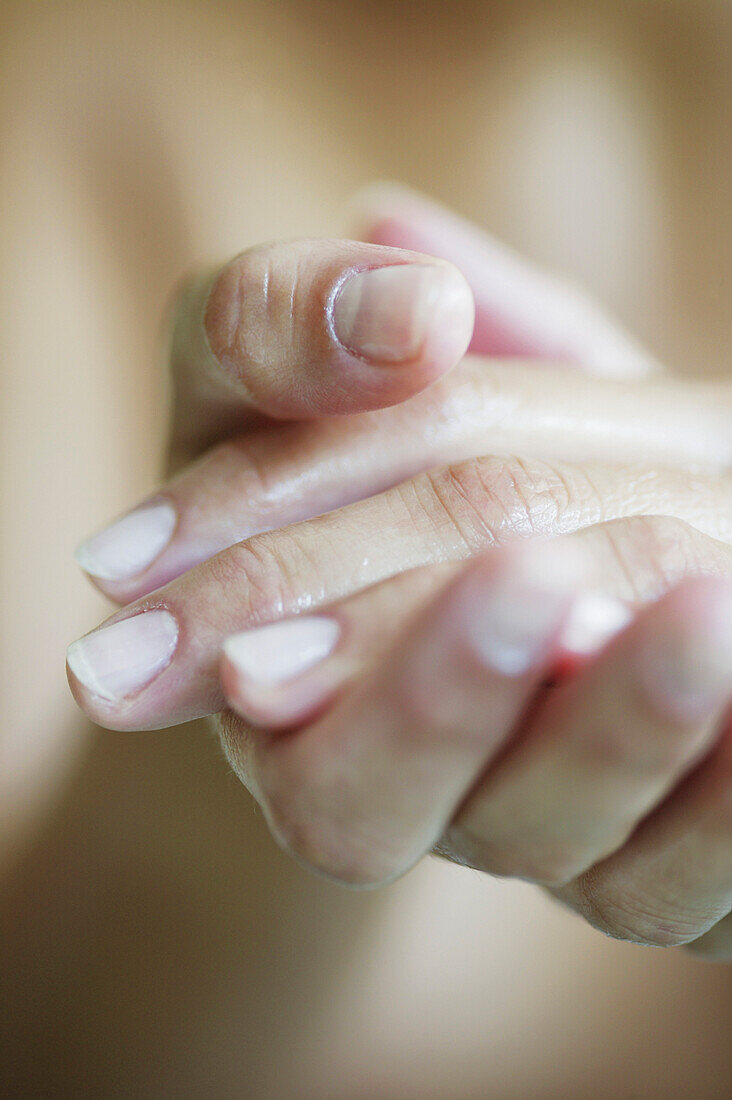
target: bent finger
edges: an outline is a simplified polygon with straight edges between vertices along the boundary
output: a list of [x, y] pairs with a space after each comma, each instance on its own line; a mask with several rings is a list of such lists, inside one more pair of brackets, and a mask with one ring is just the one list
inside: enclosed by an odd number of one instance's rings
[[272, 831], [285, 848], [308, 865], [347, 883], [376, 886], [403, 873], [433, 847], [475, 776], [504, 744], [550, 665], [557, 638], [581, 581], [581, 566], [568, 539], [556, 544], [528, 542], [479, 556], [412, 623], [355, 691], [320, 721], [295, 734], [261, 735], [255, 738], [253, 771], [257, 790]]
[[552, 692], [536, 706], [515, 742], [476, 787], [448, 832], [445, 845], [458, 859], [482, 870], [556, 886], [572, 880], [622, 847], [636, 827], [668, 794], [714, 743], [722, 717], [732, 702], [732, 582], [726, 577], [689, 578], [647, 609], [575, 677]]
[[192, 453], [237, 428], [252, 411], [282, 420], [344, 414], [393, 405], [418, 392], [458, 363], [470, 342], [474, 315], [473, 297], [462, 275], [451, 264], [409, 251], [348, 241], [306, 240], [262, 245], [246, 251], [218, 270], [192, 279], [182, 288], [174, 308], [170, 358], [176, 385], [173, 448], [179, 453]]
[[687, 945], [710, 932], [720, 921], [724, 923], [732, 909], [732, 726], [729, 722], [713, 752], [703, 762], [656, 812], [647, 819], [622, 849], [555, 893], [596, 927], [615, 938], [659, 946]]

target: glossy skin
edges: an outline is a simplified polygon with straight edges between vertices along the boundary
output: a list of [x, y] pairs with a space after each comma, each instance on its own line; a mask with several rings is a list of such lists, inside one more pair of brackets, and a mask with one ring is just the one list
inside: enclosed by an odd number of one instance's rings
[[[162, 1080], [157, 1051], [167, 1050], [168, 1087], [203, 1085], [234, 1096], [243, 1076], [263, 1094], [281, 1095], [284, 1075], [304, 1094], [324, 1095], [336, 1080], [342, 1094], [363, 1095], [365, 1080], [391, 1095], [484, 1095], [486, 1081], [507, 1090], [581, 1095], [603, 1081], [610, 1095], [628, 1088], [627, 1065], [649, 1093], [713, 1095], [725, 1070], [726, 980], [675, 953], [638, 952], [607, 943], [547, 906], [530, 889], [500, 890], [448, 866], [428, 865], [381, 897], [353, 898], [299, 873], [274, 851], [244, 798], [198, 733], [178, 730], [170, 734], [100, 741], [10, 892], [23, 916], [13, 957], [24, 964], [24, 984], [39, 1027], [37, 990], [43, 990], [42, 1011], [68, 1052], [54, 1064], [57, 1079], [74, 1081], [75, 1050], [83, 1049], [87, 1076], [143, 1084]], [[247, 195], [239, 203], [242, 147], [226, 166], [232, 122], [239, 126], [249, 67], [238, 47], [227, 73], [231, 113], [201, 135], [212, 156], [196, 158], [197, 228], [181, 233], [165, 183], [141, 187], [136, 175], [146, 158], [131, 154], [109, 177], [130, 196], [148, 194], [165, 215], [156, 234], [131, 231], [116, 205], [106, 240], [128, 286], [141, 287], [135, 301], [119, 298], [117, 278], [96, 266], [94, 303], [106, 302], [102, 326], [80, 313], [72, 360], [58, 375], [79, 401], [69, 429], [83, 444], [65, 456], [64, 480], [84, 485], [84, 495], [58, 498], [67, 553], [79, 536], [153, 486], [160, 408], [149, 356], [162, 288], [201, 257], [230, 251], [262, 236], [336, 232], [327, 209], [364, 177], [384, 170], [423, 182], [429, 172], [446, 198], [456, 178], [443, 153], [406, 173], [398, 157], [369, 163], [352, 152], [375, 138], [361, 123], [348, 129], [348, 157], [341, 132], [329, 152], [319, 139], [319, 167], [311, 172], [301, 154], [307, 131], [277, 87], [265, 113], [298, 173], [276, 190], [249, 158]], [[544, 239], [488, 215], [485, 198], [471, 199], [474, 133], [466, 134], [459, 206], [588, 278], [618, 300], [647, 334], [657, 324], [654, 344], [695, 366], [722, 366], [724, 322], [703, 290], [715, 253], [711, 238], [688, 230], [683, 307], [654, 314], [630, 277], [625, 299], [605, 273], [562, 253]], [[66, 564], [56, 575], [46, 556], [38, 559], [38, 596], [49, 630], [34, 642], [51, 647], [43, 665], [56, 668], [61, 644], [100, 615]], [[59, 731], [63, 694], [35, 678], [12, 728], [28, 728], [27, 743]], [[194, 28], [182, 17], [174, 41], [190, 41], [192, 58], [209, 33], [226, 59], [231, 25], [219, 28], [209, 11]], [[144, 60], [118, 76], [124, 116], [141, 119], [129, 105], [145, 99]], [[120, 126], [113, 101], [99, 108], [118, 149], [140, 149], [140, 129]], [[72, 143], [77, 164], [91, 166], [90, 180], [103, 185], [104, 156], [88, 138]], [[69, 38], [99, 56], [98, 32], [80, 17]], [[70, 992], [76, 1003], [93, 1005], [82, 1026], [58, 1009]], [[181, 134], [205, 111], [183, 95], [180, 82]], [[86, 391], [74, 381], [80, 359], [90, 378], [107, 369], [105, 386]], [[247, 27], [239, 43], [267, 58], [266, 36]], [[63, 191], [60, 208], [71, 225], [79, 225], [77, 203]], [[220, 189], [213, 214], [206, 161], [215, 163]], [[166, 41], [153, 17], [138, 43]], [[535, 1049], [511, 1046], [511, 1034], [536, 1035]], [[310, 1050], [310, 1055], [282, 1065], [282, 1049]], [[54, 33], [45, 70], [51, 75], [60, 40]], [[416, 994], [430, 1014], [411, 1024]], [[23, 539], [23, 567], [41, 538]], [[700, 148], [716, 148], [708, 130], [699, 129]], [[136, 50], [116, 27], [114, 37], [132, 57]], [[24, 1003], [16, 985], [16, 1021], [25, 1020]], [[96, 253], [92, 245], [79, 261], [81, 287], [84, 267]], [[705, 316], [695, 332], [683, 309]], [[404, 1082], [407, 1056], [420, 1082]], [[203, 1014], [211, 1027], [180, 1028]], [[562, 224], [550, 198], [546, 223]], [[33, 407], [54, 393], [36, 387]], [[35, 225], [40, 197], [28, 189]], [[461, 918], [459, 942], [453, 942], [456, 904]], [[136, 438], [119, 409], [133, 411]], [[455, 31], [463, 50], [477, 37]], [[478, 69], [460, 66], [467, 87]], [[416, 130], [413, 152], [429, 146]], [[486, 904], [496, 938], [486, 937]], [[393, 27], [394, 56], [405, 53]], [[124, 975], [131, 970], [138, 976], [134, 993]], [[68, 89], [52, 99], [69, 105]], [[701, 206], [713, 210], [713, 188]], [[50, 357], [39, 353], [45, 379]], [[36, 35], [32, 57], [44, 56]], [[45, 239], [42, 262], [53, 263]], [[380, 78], [390, 71], [387, 50]], [[361, 80], [351, 59], [350, 79]], [[46, 415], [55, 423], [59, 402]]]
[[[194, 452], [231, 421], [259, 414], [271, 419], [254, 460], [247, 435], [238, 434], [157, 494], [176, 512], [175, 532], [149, 567], [122, 582], [139, 600], [68, 652], [73, 693], [92, 718], [114, 728], [160, 727], [222, 709], [217, 664], [224, 637], [289, 615], [329, 604], [360, 591], [358, 622], [374, 614], [381, 642], [371, 659], [352, 622], [334, 658], [349, 671], [327, 679], [318, 660], [314, 687], [295, 675], [294, 694], [283, 714], [265, 661], [260, 705], [249, 706], [248, 666], [225, 657], [223, 685], [230, 705], [260, 726], [284, 725], [286, 735], [274, 741], [225, 715], [219, 721], [226, 752], [286, 849], [343, 882], [370, 886], [394, 880], [434, 847], [459, 863], [548, 885], [603, 930], [643, 944], [691, 943], [715, 928], [711, 952], [724, 958], [730, 906], [726, 714], [732, 702], [732, 523], [729, 461], [730, 384], [665, 383], [658, 369], [570, 290], [540, 278], [428, 205], [383, 188], [368, 200], [372, 221], [398, 242], [422, 225], [455, 249], [472, 243], [478, 349], [534, 343], [534, 355], [546, 354], [556, 331], [575, 352], [575, 372], [505, 363], [497, 380], [486, 357], [466, 360], [435, 389], [428, 381], [449, 372], [469, 342], [474, 323], [469, 288], [450, 267], [431, 267], [423, 254], [318, 241], [258, 247], [231, 262], [197, 294], [184, 290], [175, 315], [172, 358], [181, 393], [173, 436]], [[533, 698], [552, 669], [560, 626], [587, 592], [622, 597], [636, 610], [672, 589], [604, 650], [604, 639], [545, 708]], [[410, 623], [421, 603], [388, 578], [420, 565], [457, 560], [502, 545]], [[306, 447], [275, 420], [332, 417], [347, 403], [352, 413], [375, 404], [402, 405], [398, 432], [393, 411], [331, 420], [319, 445]], [[344, 353], [342, 295], [363, 283], [347, 334], [364, 349], [357, 359]], [[522, 549], [513, 539], [582, 530], [582, 540]], [[198, 557], [225, 535], [230, 546], [161, 588], [158, 583]], [[115, 541], [105, 534], [102, 587], [115, 596]], [[482, 672], [466, 639], [472, 630], [494, 639]], [[672, 823], [689, 818], [688, 800], [699, 804], [681, 844]], [[389, 613], [382, 597], [367, 590], [381, 580], [390, 589]], [[94, 577], [96, 538], [81, 555]], [[270, 535], [242, 538], [256, 524], [277, 528]], [[425, 272], [430, 276], [430, 310], [422, 314]], [[504, 661], [520, 653], [518, 680]], [[584, 551], [572, 567], [561, 564], [580, 545]], [[685, 887], [690, 849], [697, 872]], [[162, 643], [150, 665], [139, 654]], [[428, 382], [424, 396], [398, 400]], [[587, 382], [578, 394], [576, 370], [584, 370]], [[441, 470], [438, 461], [473, 454]], [[543, 563], [538, 581], [520, 579]], [[402, 482], [405, 469], [428, 471]], [[499, 455], [482, 453], [487, 439]]]

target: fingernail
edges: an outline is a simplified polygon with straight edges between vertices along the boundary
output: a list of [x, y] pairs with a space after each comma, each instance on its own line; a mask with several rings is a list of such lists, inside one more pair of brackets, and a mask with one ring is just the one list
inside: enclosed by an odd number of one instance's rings
[[525, 548], [516, 548], [502, 567], [488, 575], [475, 575], [476, 584], [470, 587], [466, 604], [466, 630], [468, 643], [481, 663], [502, 675], [513, 677], [525, 675], [544, 660], [557, 641], [560, 629], [568, 617], [584, 572], [584, 559], [575, 544], [565, 542]]
[[698, 722], [713, 718], [728, 705], [732, 694], [732, 584], [708, 578], [688, 583], [680, 600], [674, 600], [671, 615], [645, 643], [641, 650], [637, 666], [641, 686], [656, 708], [671, 719], [685, 723]]
[[84, 571], [97, 578], [108, 580], [122, 580], [132, 578], [147, 568], [168, 544], [176, 524], [176, 512], [172, 505], [165, 501], [158, 501], [132, 511], [83, 543], [76, 551], [76, 560]]
[[579, 655], [588, 655], [596, 652], [631, 621], [632, 613], [625, 603], [600, 591], [589, 591], [580, 595], [573, 604], [561, 632], [561, 643], [566, 650]]
[[168, 611], [155, 609], [120, 621], [96, 631], [73, 643], [67, 651], [67, 662], [73, 674], [84, 686], [96, 695], [110, 702], [116, 702], [140, 690], [154, 679], [169, 663], [175, 650], [178, 636], [178, 626], [173, 616]]
[[362, 271], [349, 277], [339, 290], [333, 305], [332, 319], [335, 336], [344, 347], [362, 357], [379, 362], [396, 363], [410, 360], [418, 355], [430, 329], [463, 322], [473, 309], [472, 300], [466, 283], [458, 271], [446, 265], [404, 264]]
[[338, 623], [331, 618], [315, 616], [303, 616], [268, 625], [232, 636], [224, 644], [224, 653], [240, 674], [255, 682], [275, 685], [292, 679], [324, 660], [334, 649], [340, 632]]

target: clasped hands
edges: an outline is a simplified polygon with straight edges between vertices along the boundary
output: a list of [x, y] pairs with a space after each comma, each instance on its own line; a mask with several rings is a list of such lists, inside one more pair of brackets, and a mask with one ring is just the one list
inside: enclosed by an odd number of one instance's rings
[[116, 730], [156, 728], [211, 714], [231, 766], [260, 803], [276, 839], [300, 860], [346, 883], [371, 886], [393, 880], [431, 850], [479, 870], [536, 881], [609, 935], [649, 945], [691, 944], [712, 958], [732, 956], [732, 519], [730, 381], [695, 383], [671, 377], [576, 290], [544, 276], [464, 223], [408, 192], [381, 188], [360, 203], [361, 236], [370, 242], [311, 240], [258, 246], [182, 286], [174, 306], [170, 355], [175, 391], [170, 447], [171, 478], [157, 494], [83, 544], [78, 561], [100, 588], [124, 608], [68, 650], [69, 679], [75, 698], [94, 721]]

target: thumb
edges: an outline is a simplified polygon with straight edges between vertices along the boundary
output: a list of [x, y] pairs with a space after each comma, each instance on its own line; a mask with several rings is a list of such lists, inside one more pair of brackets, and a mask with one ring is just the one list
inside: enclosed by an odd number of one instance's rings
[[171, 358], [176, 388], [176, 441], [194, 451], [255, 418], [297, 419], [354, 413], [394, 405], [420, 391], [457, 364], [470, 344], [475, 310], [470, 289], [461, 273], [447, 262], [413, 252], [349, 241], [304, 240], [258, 246], [240, 255], [220, 269], [190, 281], [180, 292], [174, 311]]

